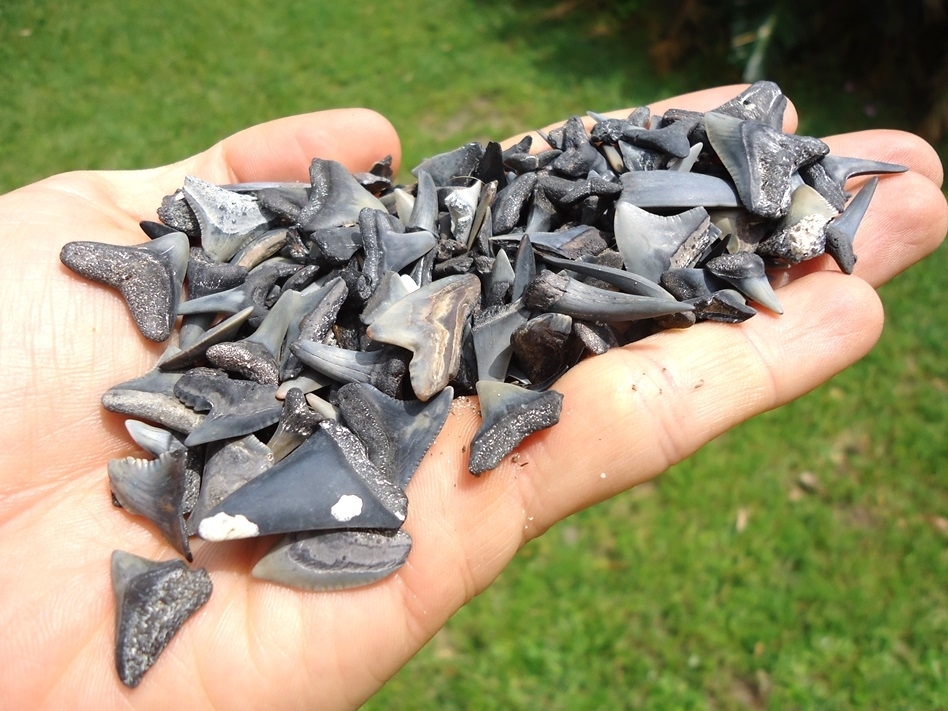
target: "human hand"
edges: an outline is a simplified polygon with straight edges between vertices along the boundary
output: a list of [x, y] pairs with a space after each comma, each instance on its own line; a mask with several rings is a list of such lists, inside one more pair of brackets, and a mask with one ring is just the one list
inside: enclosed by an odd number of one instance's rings
[[[881, 333], [882, 309], [873, 289], [936, 248], [948, 230], [948, 209], [940, 191], [941, 167], [932, 149], [910, 134], [878, 130], [827, 139], [834, 153], [904, 163], [911, 172], [882, 179], [855, 243], [859, 257], [854, 276], [842, 276], [825, 257], [795, 269], [779, 293], [786, 315], [761, 314], [739, 326], [705, 323], [685, 331], [668, 331], [579, 364], [555, 385], [565, 397], [561, 423], [530, 438], [495, 470], [475, 480], [467, 471], [465, 448], [479, 423], [475, 400], [460, 400], [408, 489], [410, 504], [406, 526], [415, 543], [406, 565], [390, 578], [368, 588], [332, 593], [299, 592], [251, 579], [248, 572], [271, 541], [194, 544], [195, 564], [209, 569], [216, 589], [210, 601], [185, 625], [136, 690], [119, 684], [112, 664], [114, 612], [108, 572], [110, 552], [118, 547], [152, 559], [177, 557], [151, 526], [110, 506], [105, 469], [107, 459], [134, 454], [119, 416], [103, 411], [98, 400], [107, 387], [150, 370], [163, 347], [142, 339], [117, 295], [75, 277], [57, 262], [62, 243], [79, 239], [131, 245], [145, 241], [137, 226], [189, 173], [217, 183], [251, 180], [305, 179], [312, 156], [334, 158], [359, 171], [389, 152], [398, 158], [398, 142], [390, 125], [376, 115], [343, 111], [290, 118], [246, 130], [191, 160], [160, 169], [121, 173], [75, 173], [52, 178], [0, 198], [0, 232], [7, 250], [0, 308], [3, 326], [0, 368], [13, 388], [2, 402], [4, 429], [0, 460], [0, 607], [6, 633], [0, 645], [4, 698], [13, 708], [143, 706], [333, 708], [356, 707], [420, 649], [457, 609], [492, 582], [523, 544], [565, 516], [653, 477], [735, 423], [800, 396], [863, 356]], [[678, 98], [652, 107], [710, 109], [740, 91], [729, 87]]]

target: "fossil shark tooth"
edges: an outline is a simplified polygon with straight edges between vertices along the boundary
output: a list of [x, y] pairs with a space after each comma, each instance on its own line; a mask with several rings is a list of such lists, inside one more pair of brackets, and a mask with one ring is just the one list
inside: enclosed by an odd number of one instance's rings
[[437, 187], [445, 187], [455, 184], [454, 179], [459, 176], [473, 176], [485, 152], [485, 148], [479, 142], [470, 142], [453, 150], [424, 159], [412, 172], [416, 177], [420, 177], [421, 172], [427, 172]]
[[696, 163], [704, 147], [703, 142], [698, 142], [691, 146], [687, 156], [683, 158], [673, 158], [668, 160], [666, 168], [668, 170], [686, 174], [690, 172]]
[[757, 254], [749, 252], [739, 252], [732, 254], [725, 254], [714, 258], [708, 261], [706, 269], [715, 276], [728, 282], [749, 298], [771, 310], [779, 314], [783, 313], [782, 307], [774, 292], [766, 275], [763, 259]]
[[309, 201], [301, 210], [298, 221], [301, 228], [308, 233], [321, 229], [338, 227], [358, 221], [360, 211], [364, 208], [384, 209], [382, 203], [369, 192], [363, 188], [342, 164], [336, 161], [315, 158], [310, 165], [310, 176], [312, 184]]
[[623, 189], [619, 199], [623, 203], [631, 204], [644, 209], [667, 210], [701, 207], [709, 209], [719, 207], [744, 207], [732, 182], [715, 176], [699, 173], [680, 173], [676, 171], [651, 170], [649, 171], [632, 171], [621, 175], [620, 180]]
[[113, 386], [103, 394], [101, 401], [104, 407], [109, 411], [130, 416], [159, 424], [181, 433], [189, 433], [201, 423], [205, 416], [192, 410], [178, 400], [174, 393], [174, 388], [182, 373], [165, 373], [155, 370], [143, 376]]
[[148, 220], [143, 220], [138, 223], [142, 230], [151, 240], [165, 235], [171, 233], [178, 231], [174, 228], [160, 222], [156, 222]]
[[180, 304], [178, 312], [183, 315], [206, 313], [234, 314], [250, 306], [254, 307], [250, 319], [251, 325], [257, 326], [267, 313], [266, 301], [267, 296], [278, 280], [296, 272], [297, 265], [290, 266], [275, 259], [271, 259], [251, 270], [241, 284], [226, 290], [207, 294], [187, 300]]
[[779, 131], [783, 130], [783, 118], [788, 102], [786, 97], [775, 82], [768, 81], [759, 81], [754, 83], [737, 96], [712, 111], [739, 119], [762, 122]]
[[313, 246], [311, 257], [322, 257], [334, 264], [345, 264], [362, 248], [362, 241], [361, 230], [357, 224], [353, 224], [330, 228], [324, 228], [313, 231], [309, 236]]
[[686, 245], [702, 241], [707, 233], [711, 219], [704, 207], [696, 207], [682, 213], [666, 216], [652, 213], [620, 200], [616, 205], [614, 222], [616, 245], [623, 258], [627, 270], [655, 282], [659, 281], [662, 273], [668, 269], [695, 265], [673, 263], [674, 256]]
[[76, 273], [86, 278], [114, 288], [120, 292], [139, 331], [149, 340], [160, 342], [169, 339], [178, 311], [178, 305], [188, 261], [189, 243], [185, 234], [173, 232], [143, 244], [131, 247], [86, 241], [70, 242], [63, 246], [60, 255], [62, 263]]
[[345, 384], [337, 393], [339, 411], [346, 424], [360, 439], [366, 448], [367, 456], [389, 481], [402, 490], [406, 488], [425, 454], [443, 427], [451, 408], [453, 390], [450, 386], [426, 403], [413, 400], [398, 400], [365, 383]]
[[908, 170], [907, 166], [862, 158], [839, 156], [830, 154], [823, 157], [819, 162], [829, 176], [840, 188], [844, 188], [847, 181], [852, 177], [871, 174], [881, 174], [902, 173]]
[[272, 452], [276, 461], [281, 460], [313, 433], [319, 422], [323, 418], [309, 407], [301, 389], [293, 388], [288, 391], [283, 402], [283, 411], [276, 430], [267, 445]]
[[186, 491], [186, 471], [185, 466], [186, 450], [178, 448], [166, 452], [154, 460], [144, 460], [131, 457], [111, 460], [107, 466], [111, 491], [121, 506], [131, 513], [145, 517], [157, 526], [163, 537], [188, 560], [192, 558], [185, 531], [184, 512], [184, 502]]
[[407, 531], [401, 529], [394, 531], [350, 530], [292, 533], [283, 538], [252, 569], [253, 577], [297, 589], [316, 591], [348, 589], [368, 585], [388, 577], [403, 565], [411, 549], [412, 541]]
[[451, 234], [454, 239], [463, 244], [467, 244], [469, 239], [481, 193], [482, 182], [474, 181], [470, 186], [453, 190], [445, 197], [444, 202], [450, 216], [451, 224]]
[[199, 496], [186, 523], [186, 530], [189, 535], [196, 535], [198, 525], [208, 512], [233, 492], [271, 467], [275, 462], [274, 453], [253, 434], [234, 439], [221, 441], [208, 445], [208, 453], [203, 470], [202, 484]]
[[662, 297], [649, 297], [602, 289], [583, 283], [568, 276], [544, 270], [538, 274], [524, 296], [524, 305], [537, 310], [566, 314], [574, 318], [605, 321], [630, 321], [692, 310], [691, 305]]
[[205, 359], [205, 355], [208, 349], [216, 344], [229, 341], [237, 334], [254, 310], [252, 306], [248, 307], [230, 316], [198, 336], [185, 348], [160, 362], [157, 367], [162, 370], [178, 370], [193, 367]]
[[860, 224], [868, 208], [878, 182], [878, 177], [873, 177], [859, 190], [839, 216], [833, 219], [826, 225], [825, 234], [825, 251], [832, 256], [844, 273], [851, 274], [855, 266], [856, 258], [853, 248], [853, 240]]
[[314, 341], [298, 340], [289, 347], [300, 361], [314, 370], [341, 383], [358, 382], [371, 382], [375, 372], [389, 355], [385, 350], [365, 351], [355, 351]]
[[408, 372], [415, 395], [424, 402], [443, 389], [456, 374], [460, 365], [460, 349], [463, 326], [480, 296], [480, 280], [473, 274], [464, 274], [445, 278], [422, 287], [401, 299], [373, 321], [366, 331], [372, 340], [402, 347], [413, 353]]
[[728, 323], [741, 323], [757, 313], [755, 309], [747, 305], [744, 296], [738, 291], [731, 289], [721, 289], [707, 295], [688, 300], [695, 308], [694, 315], [697, 320], [704, 320]]
[[238, 267], [243, 267], [249, 271], [275, 255], [287, 244], [287, 228], [278, 228], [269, 230], [255, 237], [239, 249], [231, 259], [230, 263]]
[[360, 227], [362, 231], [365, 257], [362, 273], [374, 288], [384, 273], [390, 271], [398, 272], [414, 262], [436, 246], [438, 241], [435, 235], [427, 231], [400, 232], [393, 228], [388, 213], [366, 209], [360, 215]]
[[511, 338], [514, 331], [528, 321], [530, 311], [519, 301], [513, 303], [482, 310], [474, 319], [472, 330], [479, 380], [497, 380], [502, 381], [506, 378], [508, 367], [513, 353]]
[[[359, 319], [366, 325], [370, 324], [396, 302], [419, 287], [412, 281], [410, 276], [403, 276], [389, 270], [381, 276], [379, 283], [372, 295], [367, 302]], [[308, 340], [321, 340], [318, 338], [311, 338]]]
[[513, 353], [518, 363], [532, 383], [541, 383], [561, 373], [576, 354], [571, 354], [568, 346], [573, 324], [571, 317], [564, 314], [552, 313], [544, 313], [529, 320], [514, 331], [510, 338]]
[[507, 234], [519, 223], [524, 210], [529, 203], [536, 189], [538, 182], [538, 175], [535, 171], [521, 174], [505, 188], [497, 193], [492, 209], [492, 228], [495, 235]]
[[485, 283], [483, 301], [485, 307], [496, 306], [506, 302], [506, 298], [515, 280], [515, 272], [506, 251], [500, 249], [497, 253]]
[[793, 191], [790, 208], [784, 218], [777, 226], [772, 235], [758, 245], [756, 250], [758, 254], [791, 265], [816, 257], [824, 252], [825, 238], [825, 228], [830, 219], [837, 215], [837, 211], [814, 189], [804, 183]]
[[681, 159], [687, 158], [691, 148], [688, 138], [689, 127], [683, 123], [677, 122], [661, 128], [650, 129], [642, 127], [628, 126], [623, 131], [620, 139], [640, 148], [656, 151]]
[[309, 311], [300, 317], [293, 316], [286, 331], [286, 348], [284, 348], [281, 369], [281, 379], [296, 377], [302, 371], [302, 364], [288, 346], [300, 340], [321, 341], [330, 331], [338, 316], [340, 310], [348, 295], [348, 288], [342, 276], [337, 276], [323, 284], [314, 292], [306, 292], [306, 298], [300, 301], [301, 311]]
[[212, 184], [192, 176], [185, 176], [183, 193], [200, 226], [201, 246], [214, 261], [227, 262], [244, 245], [269, 228], [269, 218], [262, 211], [256, 198], [250, 195], [243, 195]]
[[537, 269], [535, 253], [533, 249], [531, 239], [527, 234], [520, 239], [514, 263], [514, 280], [511, 290], [510, 298], [513, 302], [521, 297], [535, 277]]
[[119, 678], [128, 688], [136, 687], [183, 624], [208, 601], [212, 592], [212, 583], [205, 569], [190, 570], [181, 560], [153, 561], [116, 549], [111, 556], [111, 578], [116, 607], [115, 662]]
[[156, 427], [137, 420], [125, 420], [125, 428], [134, 441], [143, 449], [156, 457], [174, 449], [179, 449], [184, 447], [183, 443], [168, 430], [160, 427]]
[[257, 382], [231, 379], [217, 371], [204, 368], [194, 368], [181, 376], [174, 388], [175, 395], [189, 406], [199, 410], [210, 410], [200, 424], [192, 430], [185, 441], [187, 447], [223, 439], [242, 436], [276, 423], [282, 411], [282, 403], [275, 398], [276, 386], [264, 385]]
[[438, 234], [438, 204], [437, 187], [430, 173], [422, 168], [418, 168], [415, 174], [418, 178], [414, 202], [410, 215], [405, 228]]
[[392, 485], [380, 485], [381, 477], [354, 435], [330, 420], [324, 420], [313, 434], [285, 458], [231, 494], [210, 511], [198, 524], [199, 535], [206, 540], [219, 541], [281, 533], [340, 529], [398, 529], [404, 521], [406, 502], [402, 493]]
[[555, 424], [559, 421], [563, 398], [562, 394], [552, 390], [539, 392], [530, 391], [513, 384], [491, 381], [478, 381], [477, 388], [482, 418], [482, 423], [472, 441], [470, 449], [469, 471], [476, 476], [493, 468], [529, 435]]
[[572, 271], [583, 276], [592, 277], [615, 286], [626, 293], [652, 297], [674, 299], [674, 297], [659, 284], [626, 270], [595, 263], [578, 260], [568, 260], [544, 254], [540, 257], [550, 266]]

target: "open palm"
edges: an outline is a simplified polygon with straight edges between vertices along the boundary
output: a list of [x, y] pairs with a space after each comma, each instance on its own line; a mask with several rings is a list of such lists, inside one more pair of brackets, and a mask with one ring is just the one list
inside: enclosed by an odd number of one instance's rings
[[[210, 601], [186, 624], [138, 688], [129, 691], [117, 679], [113, 664], [114, 609], [109, 578], [109, 557], [116, 548], [157, 560], [177, 557], [152, 525], [111, 506], [105, 467], [109, 458], [140, 454], [126, 436], [121, 417], [102, 410], [98, 400], [107, 387], [150, 370], [163, 347], [142, 339], [117, 295], [68, 273], [57, 258], [63, 243], [76, 239], [131, 245], [145, 241], [137, 225], [190, 174], [218, 183], [258, 180], [306, 180], [311, 157], [333, 158], [356, 172], [389, 153], [399, 158], [399, 142], [389, 122], [368, 111], [342, 110], [292, 117], [247, 130], [182, 163], [148, 171], [65, 174], [0, 197], [0, 238], [5, 276], [0, 283], [0, 370], [8, 387], [0, 404], [0, 630], [0, 690], [10, 708], [212, 707], [223, 708], [344, 708], [358, 706], [414, 655], [453, 613], [492, 582], [522, 545], [571, 513], [651, 478], [733, 425], [802, 395], [867, 353], [881, 333], [883, 310], [873, 289], [938, 247], [948, 228], [940, 162], [929, 146], [910, 134], [879, 130], [826, 139], [834, 153], [906, 164], [910, 172], [882, 180], [857, 238], [855, 276], [841, 275], [826, 257], [797, 270], [779, 293], [786, 315], [763, 313], [739, 326], [705, 323], [684, 331], [668, 331], [579, 364], [555, 385], [566, 397], [559, 425], [530, 438], [495, 470], [476, 480], [467, 472], [465, 447], [479, 424], [476, 399], [460, 399], [408, 490], [410, 505], [406, 527], [415, 543], [405, 566], [380, 584], [345, 592], [305, 593], [254, 580], [248, 572], [273, 540], [194, 545], [195, 564], [208, 568], [216, 588]], [[708, 110], [731, 98], [739, 89], [728, 87], [682, 97], [654, 106]]]

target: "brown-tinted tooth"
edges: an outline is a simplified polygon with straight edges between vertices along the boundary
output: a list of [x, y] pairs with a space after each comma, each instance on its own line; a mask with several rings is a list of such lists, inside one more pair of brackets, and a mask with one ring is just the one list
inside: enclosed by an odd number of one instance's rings
[[505, 380], [512, 353], [511, 337], [514, 331], [527, 322], [529, 313], [520, 300], [509, 305], [503, 305], [483, 310], [475, 318], [473, 324], [473, 339], [478, 371], [478, 380]]
[[304, 394], [301, 390], [294, 388], [288, 391], [284, 399], [283, 410], [281, 417], [275, 432], [267, 444], [277, 461], [282, 459], [313, 433], [322, 417], [308, 406]]
[[837, 215], [837, 211], [815, 190], [804, 183], [794, 190], [790, 208], [783, 220], [779, 223], [771, 236], [759, 244], [756, 251], [760, 255], [791, 265], [816, 257], [824, 252], [825, 236], [824, 231], [829, 220]]
[[740, 323], [757, 314], [756, 310], [746, 304], [744, 297], [737, 291], [730, 289], [722, 289], [708, 295], [689, 300], [695, 307], [694, 316], [699, 320], [703, 320], [728, 323]]
[[156, 525], [164, 538], [180, 553], [190, 561], [191, 555], [185, 530], [184, 513], [184, 500], [186, 492], [186, 479], [185, 460], [187, 453], [184, 449], [173, 449], [150, 461], [131, 457], [111, 460], [107, 466], [111, 491], [123, 508], [133, 514], [143, 516]]
[[878, 181], [878, 177], [873, 177], [865, 184], [839, 216], [829, 222], [825, 231], [825, 249], [835, 260], [844, 273], [851, 274], [855, 265], [856, 259], [853, 249], [853, 241], [873, 195]]
[[563, 397], [560, 393], [550, 390], [542, 392], [530, 391], [512, 384], [490, 381], [478, 381], [477, 387], [482, 419], [482, 423], [472, 441], [470, 449], [469, 472], [477, 475], [494, 468], [529, 435], [556, 424], [559, 420]]
[[532, 383], [540, 383], [560, 373], [572, 358], [567, 346], [572, 330], [572, 318], [564, 314], [546, 313], [531, 319], [516, 329], [511, 336], [510, 341], [516, 360]]
[[199, 535], [206, 540], [218, 541], [300, 531], [333, 530], [344, 527], [351, 529], [398, 529], [404, 521], [405, 500], [403, 495], [393, 486], [381, 492], [386, 501], [379, 498], [376, 478], [366, 474], [374, 469], [354, 435], [340, 436], [343, 428], [326, 419], [314, 434], [284, 459], [228, 496], [201, 520], [198, 527]]
[[368, 384], [354, 383], [341, 387], [337, 394], [339, 413], [347, 426], [359, 437], [366, 449], [367, 456], [389, 481], [402, 490], [406, 488], [425, 454], [443, 427], [451, 408], [453, 389], [448, 387], [427, 403], [411, 400], [399, 400], [391, 397]]
[[335, 161], [316, 158], [311, 162], [310, 175], [312, 186], [309, 203], [300, 211], [299, 224], [306, 233], [321, 229], [338, 227], [356, 222], [360, 211], [364, 208], [383, 209], [382, 204], [372, 194], [365, 190], [343, 165]]
[[200, 226], [201, 244], [208, 256], [219, 262], [228, 261], [242, 247], [269, 227], [268, 217], [262, 211], [255, 197], [241, 194], [222, 188], [192, 176], [185, 176], [183, 192]]
[[[699, 207], [674, 215], [667, 216], [657, 215], [620, 200], [616, 203], [614, 220], [616, 245], [623, 258], [627, 270], [655, 282], [659, 281], [662, 273], [672, 266], [672, 259], [684, 245], [703, 238], [710, 224], [710, 218], [705, 208]], [[694, 266], [678, 264], [677, 266]]]
[[566, 314], [574, 318], [605, 321], [630, 321], [692, 310], [690, 305], [665, 298], [647, 297], [595, 288], [562, 274], [555, 274], [549, 271], [543, 271], [538, 274], [524, 296], [524, 304], [533, 309]]
[[319, 591], [348, 589], [368, 585], [388, 577], [403, 565], [411, 549], [411, 538], [405, 530], [389, 531], [373, 531], [344, 530], [310, 533], [291, 533], [276, 544], [253, 568], [252, 575], [257, 578], [296, 589]]
[[63, 246], [60, 255], [62, 263], [81, 276], [116, 289], [122, 294], [134, 321], [142, 335], [153, 341], [160, 342], [169, 339], [178, 311], [178, 305], [187, 265], [189, 248], [188, 238], [182, 233], [174, 232], [141, 245], [131, 247], [84, 241], [70, 242]]
[[195, 368], [183, 375], [176, 385], [174, 391], [176, 396], [191, 407], [211, 410], [199, 426], [192, 430], [185, 442], [187, 447], [228, 438], [240, 437], [276, 423], [282, 411], [282, 403], [275, 398], [276, 387], [249, 381], [233, 380], [218, 372], [209, 369]]
[[598, 322], [590, 322], [579, 320], [572, 320], [572, 332], [583, 344], [588, 351], [595, 355], [600, 355], [619, 345], [619, 340], [615, 331], [609, 324]]
[[205, 569], [189, 570], [181, 560], [153, 561], [122, 551], [115, 550], [111, 559], [111, 579], [116, 608], [115, 657], [116, 670], [122, 683], [131, 688], [136, 687], [180, 628], [209, 598], [212, 592], [211, 580]]
[[273, 452], [254, 435], [247, 435], [241, 438], [225, 441], [208, 445], [208, 455], [204, 466], [201, 490], [197, 501], [187, 521], [186, 528], [188, 535], [196, 535], [198, 524], [208, 512], [233, 492], [271, 467], [276, 462]]
[[284, 227], [268, 231], [256, 237], [242, 247], [232, 258], [230, 263], [248, 270], [252, 269], [279, 252], [287, 243], [287, 231]]
[[103, 394], [101, 401], [104, 407], [109, 411], [127, 415], [159, 424], [181, 433], [189, 433], [203, 421], [204, 415], [195, 412], [180, 402], [174, 393], [174, 387], [181, 377], [181, 373], [163, 373], [156, 370], [145, 375], [113, 386]]
[[413, 356], [409, 368], [412, 387], [416, 396], [424, 402], [443, 389], [457, 373], [460, 363], [460, 347], [464, 324], [480, 296], [480, 281], [475, 275], [466, 274], [446, 278], [422, 287], [398, 301], [368, 327], [367, 334], [372, 340], [402, 347], [412, 352]]
[[739, 252], [734, 254], [725, 254], [708, 261], [706, 269], [715, 276], [728, 282], [750, 299], [777, 313], [783, 313], [782, 307], [774, 292], [766, 275], [764, 262], [758, 254], [747, 252]]

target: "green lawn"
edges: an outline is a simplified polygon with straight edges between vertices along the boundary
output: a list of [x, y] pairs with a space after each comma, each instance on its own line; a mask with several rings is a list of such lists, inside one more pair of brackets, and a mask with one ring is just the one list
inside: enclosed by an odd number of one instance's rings
[[[527, 547], [491, 589], [466, 608], [365, 708], [372, 709], [574, 709], [947, 708], [948, 693], [948, 366], [941, 352], [948, 335], [942, 283], [948, 260], [944, 249], [882, 290], [889, 319], [881, 344], [862, 362], [806, 398], [728, 433], [662, 478], [566, 521]], [[242, 2], [150, 2], [72, 4], [22, 1], [0, 9], [0, 192], [65, 169], [145, 167], [182, 158], [247, 125], [287, 114], [344, 105], [366, 105], [388, 115], [402, 134], [406, 165], [469, 140], [495, 138], [581, 112], [630, 106], [739, 77], [738, 69], [696, 57], [665, 77], [651, 72], [642, 38], [567, 14], [562, 20], [537, 7], [457, 0], [427, 3]], [[887, 104], [883, 98], [842, 91], [843, 76], [793, 77], [783, 85], [803, 115], [802, 131], [818, 133], [907, 122], [912, 108]], [[805, 473], [816, 478], [815, 492], [797, 484]]]

